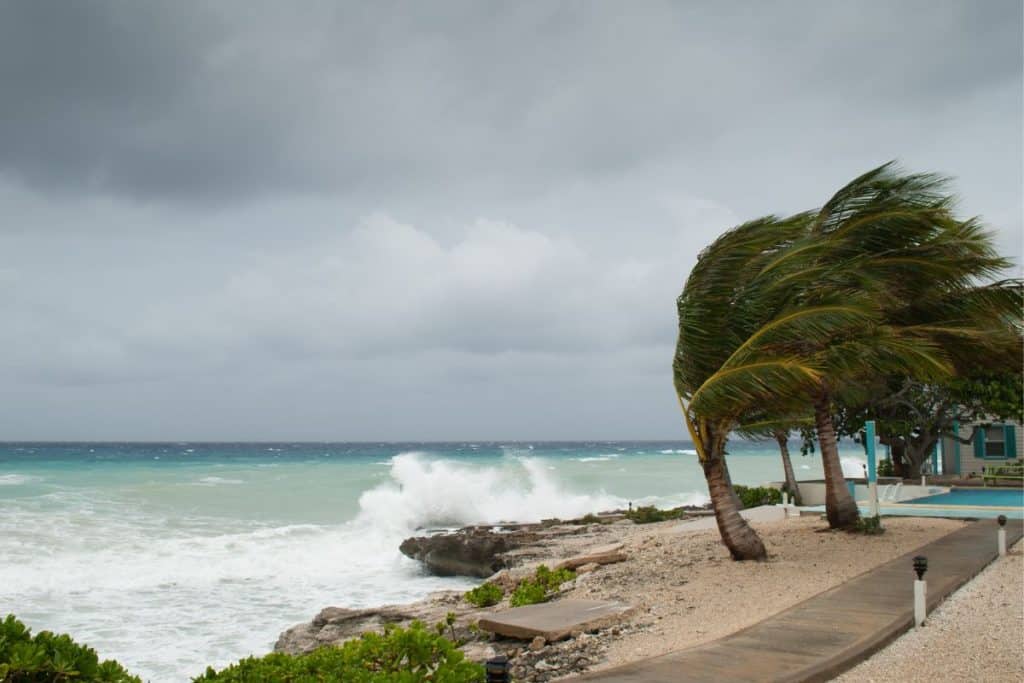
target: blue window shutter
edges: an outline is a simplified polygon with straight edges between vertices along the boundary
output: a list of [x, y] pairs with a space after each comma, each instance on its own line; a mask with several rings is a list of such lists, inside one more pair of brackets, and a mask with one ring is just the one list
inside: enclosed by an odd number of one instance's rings
[[1015, 459], [1017, 455], [1015, 426], [1007, 424], [1008, 425], [1004, 425], [1005, 455], [1010, 459]]
[[986, 430], [983, 426], [979, 426], [975, 432], [973, 448], [974, 448], [974, 456], [977, 458], [985, 458], [985, 442]]

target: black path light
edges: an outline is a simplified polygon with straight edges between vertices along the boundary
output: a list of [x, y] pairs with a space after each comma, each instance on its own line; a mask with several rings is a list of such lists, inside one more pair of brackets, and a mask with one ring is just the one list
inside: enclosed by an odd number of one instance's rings
[[913, 560], [913, 568], [917, 574], [918, 580], [923, 580], [923, 577], [928, 567], [928, 562], [926, 556], [916, 556]]
[[999, 527], [997, 532], [998, 556], [1005, 556], [1007, 552], [1006, 532], [1005, 527], [1008, 518], [1004, 515], [998, 515], [997, 520]]
[[486, 661], [485, 665], [486, 679], [486, 683], [511, 683], [511, 677], [509, 667], [509, 662], [507, 656], [497, 656]]
[[913, 563], [914, 570], [918, 578], [914, 582], [914, 611], [915, 627], [920, 627], [924, 622], [926, 614], [926, 583], [923, 578], [928, 568], [928, 562], [926, 556], [914, 556]]

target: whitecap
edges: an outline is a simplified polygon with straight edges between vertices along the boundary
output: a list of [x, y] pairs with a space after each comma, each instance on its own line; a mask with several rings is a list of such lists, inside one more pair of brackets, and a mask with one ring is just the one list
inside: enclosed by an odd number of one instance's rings
[[238, 479], [225, 478], [214, 476], [200, 478], [196, 484], [199, 485], [210, 486], [243, 484], [245, 481]]
[[0, 475], [0, 486], [14, 486], [26, 484], [32, 482], [40, 481], [42, 477], [18, 474], [7, 474], [5, 475]]
[[591, 462], [606, 461], [618, 458], [620, 456], [617, 454], [604, 454], [596, 456], [589, 456], [577, 458], [573, 459], [579, 462]]

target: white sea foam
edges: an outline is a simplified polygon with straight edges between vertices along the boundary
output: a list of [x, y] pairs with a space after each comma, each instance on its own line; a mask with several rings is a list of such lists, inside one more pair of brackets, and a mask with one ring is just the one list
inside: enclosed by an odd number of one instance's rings
[[695, 450], [683, 449], [666, 449], [658, 452], [661, 454], [680, 454], [697, 455], [697, 452]]
[[391, 466], [391, 481], [362, 494], [360, 501], [360, 520], [373, 520], [389, 529], [409, 531], [417, 528], [508, 521], [536, 521], [551, 517], [569, 518], [622, 505], [622, 499], [601, 491], [589, 494], [576, 493], [568, 490], [550, 474], [543, 459], [527, 457], [507, 457], [501, 466], [480, 468], [445, 460], [430, 460], [421, 453], [411, 452], [394, 456]]
[[619, 457], [619, 454], [615, 453], [616, 454], [604, 454], [596, 456], [587, 456], [573, 459], [580, 462], [594, 462], [607, 461], [615, 459]]
[[6, 474], [4, 475], [0, 475], [0, 486], [16, 486], [41, 481], [41, 477], [19, 474]]
[[208, 476], [200, 479], [195, 483], [198, 485], [209, 486], [232, 485], [237, 485], [245, 483], [240, 479], [225, 478], [216, 476]]

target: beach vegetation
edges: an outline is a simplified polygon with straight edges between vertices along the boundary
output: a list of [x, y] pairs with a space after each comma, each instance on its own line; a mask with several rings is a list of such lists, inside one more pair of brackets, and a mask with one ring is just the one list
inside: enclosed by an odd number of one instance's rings
[[576, 578], [576, 573], [568, 569], [551, 570], [547, 566], [542, 564], [537, 568], [533, 577], [527, 577], [520, 581], [510, 597], [510, 606], [517, 607], [545, 602], [551, 599], [557, 592], [561, 585]]
[[470, 590], [464, 594], [465, 599], [471, 604], [477, 607], [489, 607], [497, 604], [504, 598], [504, 592], [502, 588], [493, 582], [485, 582], [485, 583]]
[[67, 635], [41, 631], [33, 636], [30, 630], [11, 613], [0, 624], [0, 683], [39, 683], [55, 681], [80, 681], [84, 683], [141, 683], [139, 678], [128, 673], [123, 666], [113, 660], [100, 661], [96, 651], [87, 646], [77, 644]]
[[590, 524], [600, 524], [604, 525], [611, 524], [615, 518], [597, 515], [593, 513], [588, 513], [582, 517], [572, 521], [572, 523], [583, 525]]
[[772, 487], [751, 487], [740, 485], [734, 485], [734, 489], [744, 508], [751, 508], [763, 505], [772, 505], [782, 503], [782, 494], [780, 490]]
[[[261, 657], [249, 657], [219, 671], [209, 668], [193, 682], [248, 683], [255, 681], [288, 681], [294, 683], [318, 683], [322, 681], [343, 681], [354, 683], [409, 683], [413, 681], [443, 681], [447, 683], [478, 683], [486, 679], [483, 666], [467, 660], [454, 642], [427, 628], [420, 622], [414, 622], [407, 628], [388, 626], [383, 633], [366, 633], [339, 646], [325, 646], [307, 654], [297, 655], [274, 653]], [[442, 622], [439, 626], [442, 631], [448, 622]]]
[[669, 509], [660, 509], [654, 506], [640, 506], [628, 511], [624, 516], [637, 524], [645, 524], [680, 519], [686, 516], [686, 510], [681, 507]]
[[880, 517], [877, 515], [869, 517], [863, 517], [859, 518], [856, 524], [848, 530], [865, 535], [878, 535], [884, 533], [885, 530], [881, 523]]

